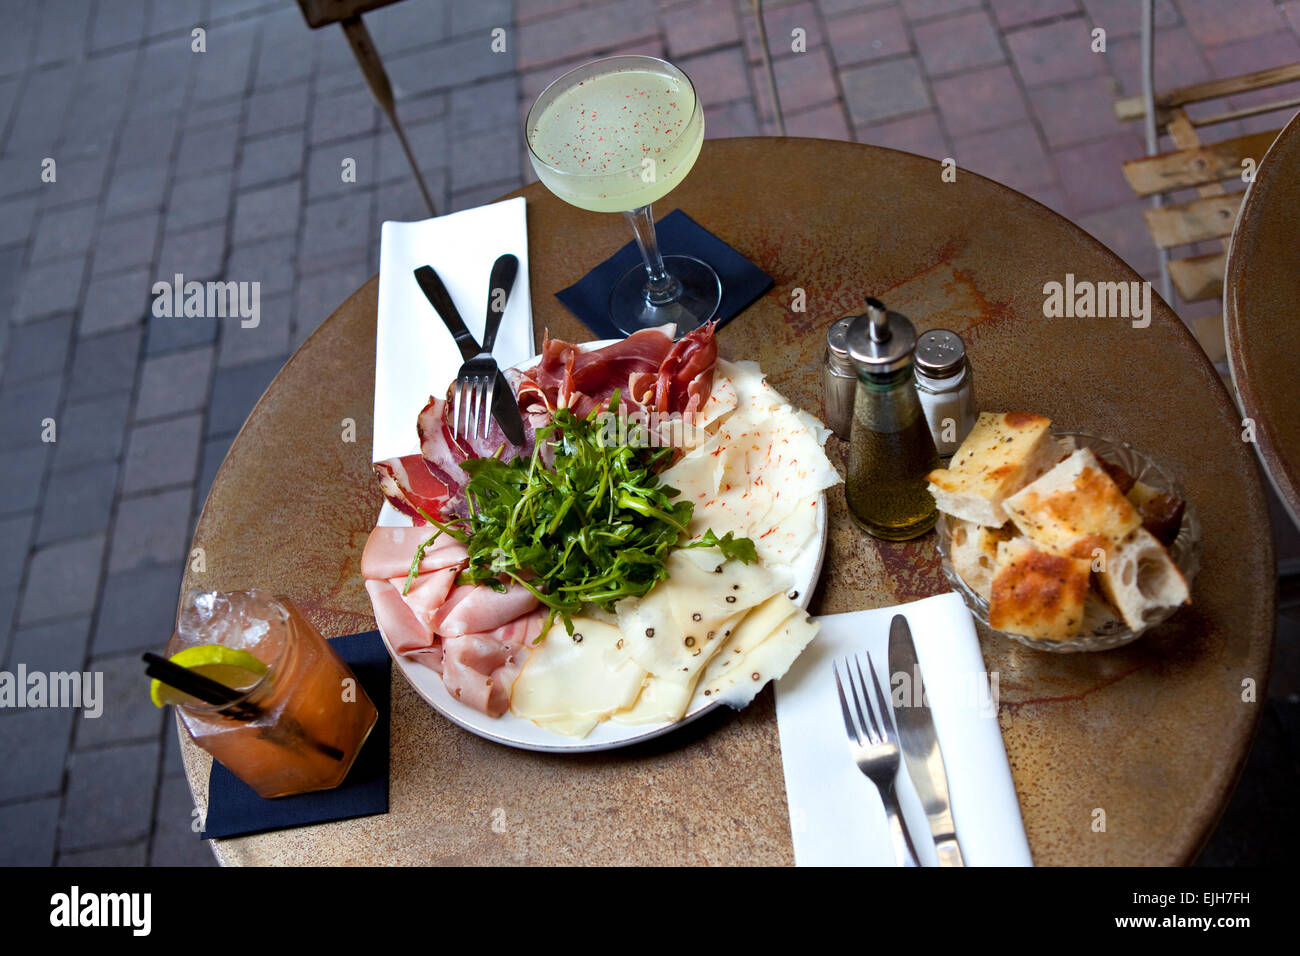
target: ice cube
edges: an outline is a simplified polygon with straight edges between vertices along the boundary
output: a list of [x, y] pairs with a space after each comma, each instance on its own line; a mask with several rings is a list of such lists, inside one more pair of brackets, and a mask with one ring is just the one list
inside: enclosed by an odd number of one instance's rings
[[191, 591], [186, 594], [178, 617], [177, 630], [183, 643], [187, 645], [217, 643], [232, 647], [252, 650], [262, 644], [274, 630], [278, 633], [288, 619], [287, 611], [268, 591], [254, 590], [233, 592]]

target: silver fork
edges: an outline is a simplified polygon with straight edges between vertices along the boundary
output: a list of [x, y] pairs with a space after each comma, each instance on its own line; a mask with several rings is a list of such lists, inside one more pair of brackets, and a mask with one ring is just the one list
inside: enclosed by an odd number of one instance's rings
[[[459, 370], [453, 389], [453, 436], [458, 440], [472, 437], [480, 431], [483, 439], [487, 439], [498, 380], [502, 378], [499, 367], [492, 353], [508, 295], [513, 285], [519, 262], [515, 256], [507, 254], [498, 258], [491, 271], [484, 337], [479, 353], [464, 363]], [[462, 418], [462, 406], [466, 414]]]
[[[858, 769], [876, 785], [890, 823], [896, 855], [900, 866], [919, 866], [917, 856], [900, 811], [895, 792], [895, 781], [900, 762], [898, 739], [889, 716], [890, 707], [880, 687], [869, 652], [867, 662], [879, 709], [879, 719], [873, 711], [859, 657], [843, 658], [833, 664], [835, 680], [852, 754]], [[855, 721], [840, 676], [840, 666], [844, 669], [856, 713]], [[858, 675], [855, 682], [853, 672], [855, 667]]]

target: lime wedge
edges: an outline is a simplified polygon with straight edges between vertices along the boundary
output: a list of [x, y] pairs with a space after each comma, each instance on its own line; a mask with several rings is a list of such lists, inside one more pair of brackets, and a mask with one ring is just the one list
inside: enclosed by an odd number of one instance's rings
[[[215, 644], [206, 644], [187, 648], [170, 657], [170, 661], [234, 689], [246, 688], [257, 681], [267, 670], [266, 664], [246, 650]], [[150, 692], [151, 699], [157, 707], [194, 701], [192, 697], [154, 678], [151, 683]]]

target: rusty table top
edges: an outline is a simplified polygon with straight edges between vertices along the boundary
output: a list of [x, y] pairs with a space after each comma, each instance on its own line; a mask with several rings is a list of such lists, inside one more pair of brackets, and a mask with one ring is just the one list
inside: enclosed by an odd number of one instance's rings
[[[773, 275], [775, 288], [719, 333], [724, 356], [759, 360], [775, 387], [819, 414], [823, 328], [875, 294], [925, 328], [947, 326], [966, 337], [982, 408], [1035, 410], [1060, 423], [1128, 440], [1157, 457], [1186, 487], [1203, 523], [1203, 561], [1190, 606], [1128, 648], [1097, 654], [1049, 655], [982, 633], [984, 660], [1000, 679], [1000, 721], [1032, 851], [1038, 864], [1173, 864], [1191, 861], [1214, 826], [1245, 760], [1260, 711], [1242, 686], [1266, 687], [1275, 611], [1274, 562], [1263, 486], [1228, 393], [1185, 327], [1157, 298], [1149, 326], [1136, 329], [1128, 319], [1044, 318], [1044, 283], [1066, 279], [1138, 280], [1116, 256], [1063, 218], [1015, 192], [965, 171], [946, 184], [936, 162], [900, 152], [841, 142], [782, 138], [708, 141], [697, 165], [659, 211], [680, 207]], [[394, 670], [389, 814], [214, 843], [225, 863], [791, 863], [792, 849], [771, 688], [740, 714], [724, 710], [646, 745], [597, 755], [553, 756], [509, 749], [469, 735], [430, 709]], [[206, 573], [188, 576], [184, 585], [231, 589], [259, 586], [292, 597], [327, 636], [374, 627], [358, 561], [382, 500], [369, 471], [377, 279], [372, 279], [339, 308], [291, 359], [253, 411], [215, 479], [194, 539], [207, 550]], [[945, 591], [931, 534], [902, 545], [869, 540], [848, 522], [841, 489], [834, 489], [827, 560], [811, 610], [824, 613], [887, 605]], [[591, 336], [552, 296], [629, 240], [623, 217], [582, 212], [534, 184], [526, 189], [535, 328], [578, 341]], [[207, 756], [183, 738], [185, 763], [198, 806], [206, 807]], [[356, 441], [340, 441], [344, 418], [356, 422]], [[832, 437], [830, 454], [842, 464], [844, 450]]]
[[1279, 497], [1296, 523], [1300, 524], [1300, 416], [1296, 390], [1300, 375], [1300, 323], [1297, 319], [1297, 305], [1300, 301], [1300, 271], [1296, 266], [1296, 250], [1300, 248], [1300, 118], [1298, 113], [1283, 129], [1259, 165], [1245, 197], [1233, 233], [1226, 270], [1224, 304], [1229, 364], [1244, 414], [1254, 421], [1257, 451]]

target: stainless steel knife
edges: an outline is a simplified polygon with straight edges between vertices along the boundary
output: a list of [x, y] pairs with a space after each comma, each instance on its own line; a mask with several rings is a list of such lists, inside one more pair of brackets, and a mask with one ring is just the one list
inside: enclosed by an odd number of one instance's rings
[[965, 866], [957, 839], [951, 810], [946, 773], [929, 706], [925, 698], [923, 681], [909, 625], [904, 615], [895, 615], [891, 623], [889, 643], [890, 683], [897, 673], [907, 674], [911, 693], [910, 699], [893, 708], [900, 744], [911, 779], [924, 808], [937, 852], [940, 866]]

